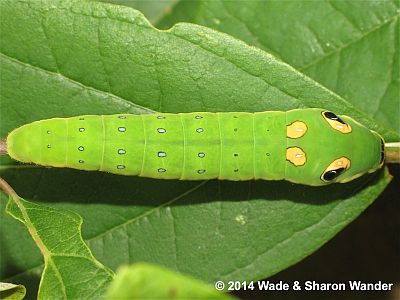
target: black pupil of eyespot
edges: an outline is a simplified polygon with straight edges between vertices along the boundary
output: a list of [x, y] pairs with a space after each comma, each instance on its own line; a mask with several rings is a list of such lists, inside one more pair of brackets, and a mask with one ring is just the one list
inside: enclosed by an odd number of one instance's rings
[[327, 181], [331, 181], [340, 175], [346, 169], [344, 168], [337, 168], [339, 169], [331, 170], [328, 171], [323, 175], [323, 179]]
[[383, 139], [381, 139], [381, 151], [380, 156], [381, 154], [380, 159], [380, 164], [382, 164], [385, 158], [385, 145]]
[[343, 124], [346, 124], [342, 119], [333, 113], [331, 112], [324, 112], [324, 116], [329, 119], [334, 120]]

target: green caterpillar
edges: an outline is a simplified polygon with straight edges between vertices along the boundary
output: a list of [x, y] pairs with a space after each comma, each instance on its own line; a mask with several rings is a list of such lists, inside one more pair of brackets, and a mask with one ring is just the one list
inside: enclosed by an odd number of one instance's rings
[[295, 109], [287, 112], [272, 111], [252, 113], [237, 112], [219, 113], [199, 112], [195, 113], [135, 115], [126, 114], [116, 115], [88, 115], [69, 118], [57, 118], [39, 121], [28, 124], [14, 130], [7, 136], [7, 152], [15, 160], [47, 166], [66, 167], [84, 170], [97, 170], [124, 175], [133, 175], [163, 179], [200, 180], [217, 178], [223, 180], [250, 180], [254, 179], [275, 180], [283, 179], [296, 183], [315, 186], [323, 185], [334, 182], [347, 182], [364, 174], [373, 172], [381, 167], [384, 161], [384, 140], [376, 133], [371, 131], [349, 117], [345, 116], [338, 117], [334, 113], [321, 109]]

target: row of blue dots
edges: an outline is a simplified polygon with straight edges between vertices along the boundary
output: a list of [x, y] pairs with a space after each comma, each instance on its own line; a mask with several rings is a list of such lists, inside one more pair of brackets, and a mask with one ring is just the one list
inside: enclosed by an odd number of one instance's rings
[[[161, 115], [157, 116], [157, 119], [166, 119], [166, 116], [162, 116]], [[203, 117], [204, 116], [197, 115], [193, 118], [198, 119], [202, 119]]]
[[[163, 151], [159, 151], [157, 155], [159, 157], [166, 157], [167, 155], [167, 153]], [[204, 158], [206, 154], [203, 152], [199, 152], [197, 157]], [[238, 153], [234, 153], [233, 155], [234, 157], [238, 157], [239, 155]], [[266, 153], [267, 156], [269, 156], [269, 153]], [[124, 153], [118, 153], [121, 154], [126, 154]]]
[[[118, 127], [118, 131], [120, 132], [124, 132], [126, 131], [126, 127]], [[80, 127], [78, 130], [80, 131], [78, 132], [84, 132], [85, 130], [85, 128], [84, 127]], [[53, 133], [49, 130], [47, 130], [47, 134], [50, 134]]]
[[[167, 155], [167, 153], [163, 151], [159, 151], [158, 153], [158, 157], [166, 157]], [[126, 154], [126, 150], [124, 149], [118, 149], [118, 154], [122, 155], [125, 154]], [[199, 152], [197, 157], [204, 158], [206, 154], [203, 152]], [[79, 146], [78, 149], [80, 151], [84, 151], [85, 148], [83, 146]], [[237, 157], [240, 155], [236, 153], [232, 154], [236, 157]], [[51, 148], [51, 145], [49, 144], [48, 143], [47, 148]], [[271, 154], [267, 153], [265, 154], [268, 156]]]
[[[167, 153], [163, 151], [159, 151], [157, 155], [159, 157], [166, 157], [167, 155]], [[197, 157], [204, 158], [206, 154], [203, 152], [199, 152], [198, 155], [199, 156]]]
[[[202, 174], [206, 172], [206, 170], [204, 169], [201, 169], [197, 170], [197, 172], [198, 174]], [[165, 173], [167, 170], [164, 168], [159, 168], [158, 171], [160, 173]]]
[[[167, 132], [165, 128], [157, 128], [157, 132], [160, 133], [165, 133]], [[118, 127], [118, 131], [120, 132], [124, 132], [126, 131], [126, 127]], [[204, 129], [202, 128], [197, 128], [196, 131], [197, 132], [199, 133], [204, 132]], [[85, 128], [83, 127], [78, 128], [79, 132], [84, 132], [85, 130]], [[232, 129], [236, 132], [238, 131], [238, 128], [236, 128]], [[51, 134], [51, 131], [49, 130], [48, 129], [47, 134]], [[268, 129], [267, 131], [269, 131]]]
[[[197, 172], [198, 174], [202, 174], [206, 172], [206, 170], [204, 169], [201, 169], [197, 170]], [[163, 173], [167, 171], [165, 168], [159, 168], [158, 171], [159, 173]], [[124, 169], [126, 168], [125, 165], [117, 165], [116, 168], [122, 170], [120, 169]], [[84, 163], [84, 160], [79, 160], [78, 162], [82, 164]], [[240, 170], [236, 169], [235, 168], [234, 172], [238, 172]]]
[[[160, 133], [165, 133], [168, 131], [164, 128], [157, 128], [157, 132]], [[196, 132], [200, 133], [204, 132], [204, 129], [202, 128], [198, 128], [197, 127]]]

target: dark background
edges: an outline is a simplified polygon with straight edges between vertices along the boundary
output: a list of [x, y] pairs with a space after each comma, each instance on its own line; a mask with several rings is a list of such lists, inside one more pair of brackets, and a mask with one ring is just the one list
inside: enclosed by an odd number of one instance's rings
[[291, 285], [295, 281], [303, 282], [309, 280], [314, 280], [320, 283], [336, 283], [345, 282], [348, 289], [348, 280], [359, 280], [369, 283], [380, 281], [394, 284], [392, 291], [373, 291], [355, 292], [350, 290], [342, 291], [275, 291], [242, 290], [233, 293], [242, 300], [273, 299], [288, 299], [292, 300], [313, 299], [327, 299], [331, 300], [342, 299], [360, 300], [365, 299], [383, 300], [387, 299], [394, 300], [400, 300], [400, 164], [391, 164], [388, 169], [394, 178], [386, 189], [374, 203], [363, 212], [359, 217], [336, 236], [313, 254], [297, 264], [265, 280], [272, 282], [277, 282], [281, 280]]

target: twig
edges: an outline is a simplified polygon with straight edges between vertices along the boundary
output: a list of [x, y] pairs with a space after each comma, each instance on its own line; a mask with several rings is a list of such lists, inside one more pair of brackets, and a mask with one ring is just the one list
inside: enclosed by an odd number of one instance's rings
[[8, 155], [7, 148], [7, 144], [5, 139], [0, 139], [0, 156], [4, 155]]
[[388, 163], [400, 163], [400, 142], [395, 142], [397, 143], [385, 143], [385, 161]]

